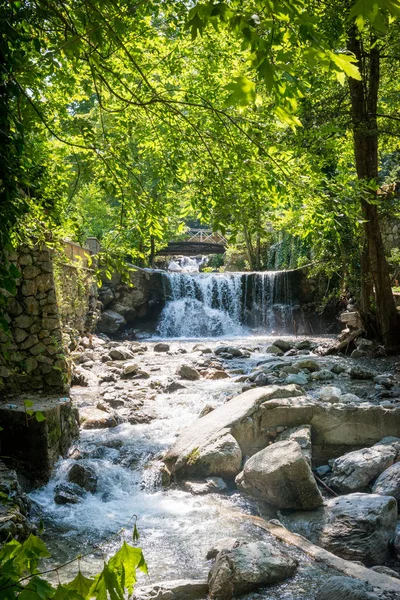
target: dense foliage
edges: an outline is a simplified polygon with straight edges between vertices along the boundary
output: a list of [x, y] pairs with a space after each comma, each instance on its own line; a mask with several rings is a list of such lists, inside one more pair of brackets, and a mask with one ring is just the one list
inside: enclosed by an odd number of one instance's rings
[[[358, 292], [369, 318], [383, 311], [394, 313], [389, 301], [381, 303], [379, 297], [388, 297], [389, 278], [384, 255], [373, 250], [377, 221], [371, 212], [394, 214], [399, 211], [399, 199], [376, 194], [377, 188], [398, 178], [400, 163], [397, 147], [399, 94], [396, 84], [399, 74], [399, 0], [310, 2], [305, 0], [239, 0], [198, 2], [190, 9], [178, 0], [133, 3], [71, 0], [67, 2], [11, 0], [1, 6], [1, 56], [4, 66], [0, 78], [2, 183], [0, 206], [0, 248], [8, 248], [25, 236], [42, 236], [51, 228], [55, 239], [67, 236], [82, 242], [88, 236], [98, 236], [105, 250], [143, 265], [152, 263], [156, 251], [170, 239], [181, 236], [189, 219], [229, 234], [232, 254], [242, 251], [247, 268], [258, 269], [271, 266], [270, 245], [287, 252], [280, 266], [294, 267], [313, 262], [314, 268], [356, 287], [361, 273], [366, 285]], [[366, 156], [376, 153], [376, 169], [363, 174], [357, 146], [364, 130], [376, 141], [376, 149], [364, 148]], [[377, 52], [380, 60], [366, 104], [371, 103], [366, 114], [355, 115], [358, 82], [366, 91]], [[12, 293], [16, 275], [4, 258], [0, 275], [3, 287]], [[378, 260], [384, 281], [372, 273]]]

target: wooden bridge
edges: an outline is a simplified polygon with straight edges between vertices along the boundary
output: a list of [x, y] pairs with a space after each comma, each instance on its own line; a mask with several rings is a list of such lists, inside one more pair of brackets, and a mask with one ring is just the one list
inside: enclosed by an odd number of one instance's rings
[[186, 239], [177, 241], [172, 241], [168, 243], [167, 247], [157, 252], [157, 255], [165, 256], [166, 255], [180, 255], [189, 256], [215, 254], [220, 254], [224, 253], [227, 242], [226, 238], [221, 234], [217, 232], [213, 232], [209, 229], [202, 229], [189, 229], [186, 233]]

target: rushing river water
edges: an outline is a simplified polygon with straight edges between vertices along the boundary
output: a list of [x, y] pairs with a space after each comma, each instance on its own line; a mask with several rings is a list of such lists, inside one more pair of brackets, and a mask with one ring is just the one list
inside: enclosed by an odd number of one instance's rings
[[[202, 358], [199, 352], [193, 350], [193, 342], [180, 340], [171, 343], [171, 353], [161, 355], [153, 352], [153, 342], [149, 342], [147, 352], [139, 357], [141, 365], [151, 374], [150, 384], [138, 383], [137, 391], [154, 390], [150, 406], [154, 417], [149, 423], [132, 425], [125, 423], [114, 428], [83, 431], [71, 457], [59, 462], [53, 479], [44, 487], [30, 494], [39, 514], [43, 517], [46, 527], [44, 537], [57, 563], [62, 562], [81, 552], [86, 552], [111, 537], [122, 527], [127, 527], [126, 536], [130, 538], [132, 531], [131, 515], [137, 515], [142, 547], [149, 567], [149, 578], [142, 576], [141, 583], [191, 577], [196, 578], [206, 577], [211, 564], [204, 558], [208, 549], [218, 538], [237, 537], [244, 539], [269, 539], [276, 543], [271, 536], [238, 518], [239, 512], [258, 514], [259, 508], [234, 490], [225, 494], [193, 495], [175, 486], [164, 490], [161, 485], [159, 455], [173, 443], [178, 432], [195, 420], [206, 404], [216, 407], [241, 391], [241, 384], [232, 378], [215, 381], [203, 380], [185, 383], [186, 388], [169, 394], [159, 390], [173, 377], [178, 366], [184, 362], [195, 359], [201, 362]], [[297, 600], [312, 600], [324, 573], [302, 555], [301, 566], [293, 579], [247, 597], [258, 598]], [[59, 505], [54, 503], [54, 487], [65, 479], [66, 473], [77, 457], [95, 469], [98, 479], [98, 488], [95, 494], [87, 493], [79, 504]], [[247, 346], [253, 350], [251, 358], [234, 359], [229, 365], [231, 372], [248, 372], [265, 356], [266, 339], [252, 338], [235, 341], [243, 348]], [[101, 568], [104, 556], [116, 549], [121, 544], [122, 534], [108, 543], [100, 550], [93, 550], [82, 563], [82, 569], [92, 573]], [[72, 393], [77, 404], [91, 401], [95, 405], [106, 384], [93, 389], [75, 388]], [[100, 361], [91, 368], [97, 375], [104, 374], [104, 367]], [[73, 566], [62, 572], [61, 577], [73, 573]], [[222, 342], [207, 341], [207, 346], [213, 348]], [[265, 517], [275, 515], [263, 507]], [[118, 384], [109, 384], [107, 389], [123, 387]], [[291, 553], [297, 556], [302, 554], [292, 549]]]

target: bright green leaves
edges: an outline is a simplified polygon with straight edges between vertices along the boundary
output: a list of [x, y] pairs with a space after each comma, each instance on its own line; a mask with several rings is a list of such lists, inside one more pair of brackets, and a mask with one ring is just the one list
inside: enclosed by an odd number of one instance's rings
[[17, 597], [21, 600], [44, 600], [52, 598], [56, 600], [89, 600], [93, 598], [97, 600], [125, 600], [127, 591], [131, 597], [136, 581], [137, 568], [147, 574], [147, 566], [141, 549], [133, 547], [124, 542], [119, 550], [105, 563], [102, 571], [94, 579], [84, 576], [80, 570], [74, 579], [68, 583], [61, 584], [55, 589], [45, 580], [38, 576], [37, 571], [38, 564], [41, 558], [46, 558], [50, 556], [43, 541], [31, 534], [28, 539], [22, 544], [15, 540], [11, 540], [0, 549], [0, 600], [13, 600]]
[[124, 542], [121, 548], [110, 560], [108, 564], [111, 570], [117, 574], [120, 584], [122, 588], [127, 588], [130, 594], [132, 594], [134, 585], [136, 581], [136, 569], [139, 569], [145, 573], [147, 573], [147, 566], [140, 548], [135, 548]]
[[89, 593], [92, 587], [95, 582], [94, 579], [88, 578], [84, 576], [80, 570], [79, 571], [75, 578], [65, 586], [71, 593], [73, 592], [77, 594], [82, 598], [86, 600], [89, 596]]
[[229, 96], [225, 99], [224, 104], [225, 107], [234, 106], [246, 106], [255, 102], [256, 97], [255, 84], [245, 76], [237, 76], [232, 82], [227, 85], [225, 89], [230, 92]]
[[281, 106], [277, 106], [274, 111], [278, 118], [281, 122], [285, 123], [294, 130], [298, 127], [302, 125], [302, 124], [299, 118], [293, 114], [287, 111]]
[[349, 17], [350, 20], [354, 19], [359, 30], [362, 30], [368, 22], [375, 28], [383, 33], [387, 31], [389, 24], [388, 14], [392, 18], [400, 18], [400, 0], [357, 0], [350, 10]]
[[359, 80], [361, 80], [361, 76], [359, 71], [356, 65], [354, 63], [358, 61], [354, 56], [350, 55], [342, 54], [336, 54], [332, 52], [328, 52], [329, 56], [331, 60], [334, 64], [340, 71], [338, 72], [343, 72], [349, 77]]

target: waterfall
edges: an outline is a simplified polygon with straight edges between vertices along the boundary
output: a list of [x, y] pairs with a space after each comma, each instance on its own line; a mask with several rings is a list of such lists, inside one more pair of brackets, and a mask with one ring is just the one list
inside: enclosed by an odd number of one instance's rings
[[267, 272], [239, 273], [163, 273], [164, 296], [166, 302], [157, 327], [157, 335], [167, 338], [188, 338], [234, 336], [243, 335], [249, 328], [259, 333], [270, 333], [274, 331], [293, 333], [293, 317], [294, 299], [288, 273], [280, 271], [271, 271]]

